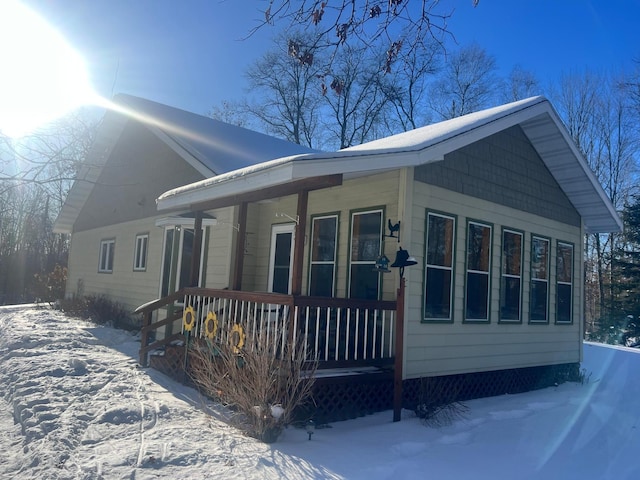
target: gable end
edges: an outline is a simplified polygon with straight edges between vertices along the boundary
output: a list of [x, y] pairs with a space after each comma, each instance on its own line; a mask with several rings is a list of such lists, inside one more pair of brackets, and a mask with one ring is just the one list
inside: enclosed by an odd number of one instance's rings
[[581, 226], [581, 217], [551, 174], [520, 127], [516, 125], [446, 155], [443, 161], [420, 166], [415, 168], [415, 180], [438, 186], [460, 193], [485, 200], [574, 226]]

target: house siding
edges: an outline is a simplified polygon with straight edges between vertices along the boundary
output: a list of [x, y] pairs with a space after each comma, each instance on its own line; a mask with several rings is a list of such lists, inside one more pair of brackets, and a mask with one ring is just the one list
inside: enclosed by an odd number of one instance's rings
[[[154, 219], [145, 219], [136, 221], [78, 232], [73, 234], [68, 265], [69, 269], [66, 292], [67, 296], [90, 295], [105, 295], [132, 310], [139, 305], [157, 297], [162, 261], [163, 229], [156, 227]], [[98, 264], [101, 239], [115, 239], [114, 263], [112, 273], [98, 273]], [[149, 233], [147, 260], [147, 267], [145, 271], [133, 271], [135, 239], [137, 233]]]
[[[414, 185], [412, 212], [412, 253], [423, 268], [408, 269], [408, 301], [405, 346], [405, 378], [463, 373], [577, 362], [581, 360], [582, 276], [582, 228], [512, 208], [416, 181]], [[455, 253], [453, 323], [440, 324], [423, 321], [423, 303], [425, 247], [425, 221], [427, 212], [432, 210], [457, 215]], [[490, 307], [490, 323], [463, 323], [464, 305], [466, 226], [468, 218], [493, 224]], [[524, 231], [521, 324], [499, 323], [501, 257], [502, 227]], [[528, 323], [530, 273], [531, 233], [551, 238], [549, 295], [548, 299], [549, 319], [548, 324], [532, 324]], [[573, 323], [569, 325], [554, 324], [556, 303], [555, 299], [556, 239], [575, 244], [573, 271]]]
[[[165, 216], [157, 216], [79, 232], [73, 234], [69, 260], [69, 271], [66, 292], [68, 297], [80, 295], [105, 295], [115, 301], [121, 303], [132, 311], [140, 305], [158, 297], [162, 266], [164, 236], [165, 228], [156, 226], [156, 221]], [[218, 225], [208, 226], [208, 234], [206, 256], [207, 262], [203, 284], [210, 288], [228, 288], [231, 268], [233, 228], [231, 228], [234, 208], [206, 212], [217, 219]], [[112, 273], [98, 273], [100, 241], [105, 239], [115, 239], [115, 249]], [[135, 236], [140, 233], [149, 233], [146, 271], [133, 271], [135, 246]]]
[[515, 126], [444, 156], [444, 161], [423, 165], [415, 169], [415, 179], [421, 182], [439, 186], [463, 194], [481, 199], [574, 226], [580, 226], [580, 216], [559, 186], [519, 126]]
[[[330, 213], [339, 215], [338, 236], [338, 259], [336, 267], [336, 297], [347, 297], [348, 279], [348, 258], [350, 247], [350, 215], [352, 211], [374, 208], [383, 208], [384, 233], [388, 233], [386, 226], [388, 218], [394, 223], [398, 221], [398, 197], [400, 174], [397, 170], [389, 172], [344, 181], [343, 185], [309, 192], [304, 258], [303, 281], [303, 294], [308, 293], [308, 280], [309, 240], [311, 228], [310, 218], [315, 215]], [[271, 230], [273, 225], [291, 223], [287, 218], [276, 217], [276, 213], [285, 213], [295, 218], [297, 209], [297, 196], [288, 196], [271, 201], [249, 205], [247, 228], [246, 253], [242, 285], [244, 290], [266, 291], [268, 284], [268, 276]], [[382, 275], [382, 300], [394, 300], [397, 286], [394, 275]], [[393, 261], [399, 244], [393, 239], [383, 239], [384, 253]]]

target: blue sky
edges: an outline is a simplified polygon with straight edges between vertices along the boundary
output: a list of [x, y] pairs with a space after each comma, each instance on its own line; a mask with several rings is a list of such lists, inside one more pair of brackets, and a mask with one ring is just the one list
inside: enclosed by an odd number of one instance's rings
[[[140, 96], [198, 113], [204, 114], [223, 100], [239, 99], [246, 93], [244, 71], [269, 45], [274, 29], [263, 29], [249, 39], [240, 40], [260, 20], [266, 0], [27, 0], [23, 1], [54, 25], [85, 58], [94, 87], [104, 96], [122, 92]], [[558, 78], [561, 73], [588, 68], [599, 70], [632, 69], [632, 59], [640, 59], [640, 0], [481, 0], [478, 7], [473, 8], [471, 0], [440, 0], [443, 8], [456, 8], [449, 26], [460, 46], [475, 42], [495, 56], [502, 73], [506, 73], [516, 64], [534, 72], [544, 82]]]

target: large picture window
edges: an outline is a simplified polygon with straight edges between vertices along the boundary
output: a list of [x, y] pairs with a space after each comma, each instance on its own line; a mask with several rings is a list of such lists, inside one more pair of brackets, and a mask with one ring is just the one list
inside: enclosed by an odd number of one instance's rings
[[491, 263], [491, 247], [492, 227], [488, 225], [470, 221], [467, 226], [466, 274], [465, 309], [465, 321], [489, 321], [489, 291]]
[[136, 236], [135, 242], [134, 259], [134, 271], [145, 271], [147, 264], [147, 254], [149, 234], [141, 234]]
[[556, 289], [556, 304], [557, 308], [556, 319], [556, 323], [572, 323], [572, 298], [573, 294], [572, 290], [573, 268], [573, 245], [565, 242], [557, 242]]
[[99, 266], [98, 271], [101, 273], [113, 273], [113, 268], [115, 245], [115, 239], [101, 240], [100, 247]]
[[311, 229], [310, 261], [309, 284], [309, 295], [330, 297], [334, 295], [335, 287], [335, 278], [337, 235], [338, 216], [336, 215], [313, 217]]
[[550, 243], [549, 239], [535, 236], [532, 236], [531, 253], [531, 273], [530, 296], [530, 321], [533, 323], [548, 323], [548, 318], [549, 273], [549, 251]]
[[516, 322], [521, 321], [521, 302], [522, 280], [522, 263], [523, 237], [522, 233], [505, 229], [502, 233], [502, 262], [501, 277], [500, 300], [500, 321], [511, 322]]
[[426, 253], [425, 272], [424, 319], [429, 321], [452, 321], [453, 266], [454, 262], [455, 232], [455, 217], [437, 213], [429, 212], [427, 216], [426, 227]]
[[383, 213], [381, 209], [376, 211], [358, 212], [352, 213], [351, 229], [350, 260], [349, 294], [350, 298], [371, 299], [376, 301], [379, 297], [379, 274], [374, 269], [376, 260], [380, 254], [382, 243], [382, 223]]

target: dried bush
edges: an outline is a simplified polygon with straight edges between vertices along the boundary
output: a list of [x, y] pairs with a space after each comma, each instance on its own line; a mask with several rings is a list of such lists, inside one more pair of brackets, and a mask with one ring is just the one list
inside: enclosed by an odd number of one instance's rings
[[306, 362], [303, 342], [292, 343], [279, 335], [274, 337], [258, 332], [255, 339], [248, 339], [242, 350], [238, 351], [227, 342], [214, 342], [206, 340], [192, 342], [189, 346], [190, 360], [188, 371], [191, 378], [204, 394], [230, 408], [233, 413], [232, 418], [233, 423], [248, 434], [266, 443], [272, 443], [278, 438], [283, 428], [292, 421], [294, 411], [311, 397], [312, 389], [317, 362]]
[[130, 312], [126, 307], [119, 303], [114, 301], [103, 295], [88, 295], [81, 297], [74, 297], [73, 299], [61, 300], [59, 304], [61, 310], [71, 315], [90, 320], [101, 325], [107, 325], [117, 328], [128, 330], [139, 330], [141, 323], [139, 319], [132, 316]]
[[457, 400], [460, 390], [460, 385], [448, 386], [437, 379], [423, 378], [421, 381], [419, 399], [414, 411], [417, 417], [421, 419], [425, 425], [432, 427], [440, 427], [448, 425], [459, 419], [464, 418], [468, 411], [468, 407], [463, 403]]

